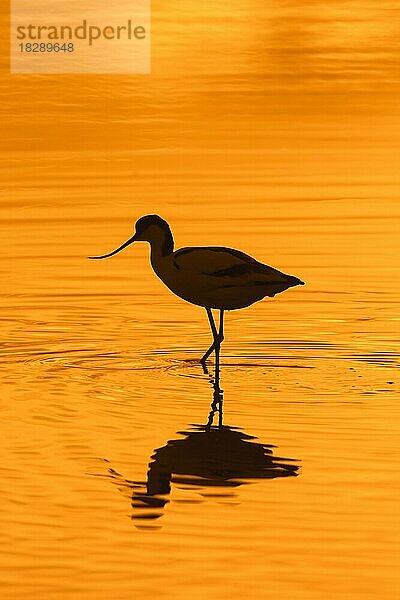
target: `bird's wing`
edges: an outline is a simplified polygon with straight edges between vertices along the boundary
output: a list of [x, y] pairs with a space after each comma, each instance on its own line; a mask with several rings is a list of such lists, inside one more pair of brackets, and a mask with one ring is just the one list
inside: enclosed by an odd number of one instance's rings
[[216, 278], [228, 278], [238, 285], [245, 285], [250, 281], [260, 283], [288, 283], [292, 279], [297, 279], [283, 273], [278, 270], [257, 261], [248, 255], [238, 250], [222, 247], [190, 247], [179, 250], [174, 253], [174, 262], [175, 266], [178, 270], [189, 271], [201, 274], [212, 276]]

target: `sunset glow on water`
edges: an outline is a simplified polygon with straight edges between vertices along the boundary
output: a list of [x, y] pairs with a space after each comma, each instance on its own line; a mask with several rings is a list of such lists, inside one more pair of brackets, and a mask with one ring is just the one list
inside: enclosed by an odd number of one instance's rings
[[[2, 24], [0, 211], [2, 237], [0, 298], [3, 405], [1, 422], [3, 502], [0, 596], [5, 598], [123, 600], [245, 597], [260, 600], [387, 600], [399, 596], [399, 306], [399, 46], [397, 5], [389, 1], [275, 2], [163, 3], [157, 0], [152, 5], [152, 73], [148, 75], [10, 75], [6, 61], [9, 30]], [[203, 442], [212, 400], [213, 361], [205, 374], [197, 361], [211, 343], [205, 311], [173, 296], [150, 269], [147, 244], [135, 244], [109, 260], [89, 261], [87, 256], [109, 252], [133, 235], [134, 221], [148, 213], [157, 213], [170, 223], [177, 247], [206, 245], [236, 247], [265, 263], [301, 278], [306, 283], [244, 310], [228, 312], [221, 358], [221, 386], [224, 391], [223, 432]], [[152, 506], [148, 488], [162, 482], [167, 468], [170, 490], [164, 489]]]

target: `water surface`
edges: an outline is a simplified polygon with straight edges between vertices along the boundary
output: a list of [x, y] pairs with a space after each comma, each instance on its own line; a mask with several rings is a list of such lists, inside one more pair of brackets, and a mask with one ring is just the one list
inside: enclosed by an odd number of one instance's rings
[[[2, 120], [0, 302], [2, 330], [2, 536], [0, 554], [3, 597], [110, 599], [191, 597], [318, 600], [395, 598], [398, 594], [399, 410], [399, 333], [398, 70], [397, 8], [394, 3], [343, 2], [221, 3], [211, 8], [187, 1], [182, 4], [153, 3], [153, 72], [151, 76], [0, 76]], [[196, 362], [211, 341], [205, 314], [171, 295], [150, 271], [147, 246], [138, 244], [108, 261], [90, 262], [85, 256], [110, 251], [132, 234], [134, 220], [146, 213], [159, 213], [171, 223], [178, 246], [209, 244], [235, 246], [278, 268], [302, 278], [308, 284], [242, 311], [227, 314], [220, 386], [224, 389], [224, 429], [206, 430], [213, 394], [210, 378]]]

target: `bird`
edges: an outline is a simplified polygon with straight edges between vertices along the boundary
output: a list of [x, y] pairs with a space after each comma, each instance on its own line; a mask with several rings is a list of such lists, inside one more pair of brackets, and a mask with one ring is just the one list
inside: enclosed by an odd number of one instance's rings
[[[204, 364], [214, 351], [217, 369], [219, 367], [220, 348], [224, 338], [224, 312], [245, 308], [266, 297], [273, 297], [291, 287], [305, 284], [300, 278], [282, 272], [259, 261], [239, 250], [220, 246], [186, 247], [174, 251], [174, 240], [169, 224], [157, 214], [141, 216], [136, 222], [134, 235], [112, 252], [103, 255], [87, 257], [91, 259], [103, 259], [113, 256], [135, 242], [148, 242], [150, 246], [150, 262], [155, 273], [174, 294], [186, 301], [205, 309], [207, 314], [213, 338], [213, 342], [198, 362]], [[219, 325], [218, 330], [214, 319], [213, 309], [219, 311]]]

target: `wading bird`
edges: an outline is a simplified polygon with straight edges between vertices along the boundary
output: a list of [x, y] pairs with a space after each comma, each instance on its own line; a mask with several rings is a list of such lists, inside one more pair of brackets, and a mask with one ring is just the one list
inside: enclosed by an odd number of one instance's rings
[[[114, 255], [136, 241], [147, 241], [151, 249], [150, 260], [154, 272], [171, 291], [179, 297], [191, 303], [205, 308], [207, 313], [213, 337], [213, 343], [200, 360], [203, 365], [214, 350], [216, 358], [216, 367], [219, 368], [219, 356], [220, 346], [224, 338], [224, 311], [245, 308], [267, 296], [271, 297], [291, 287], [305, 284], [298, 278], [284, 273], [260, 262], [238, 250], [222, 247], [188, 247], [174, 251], [174, 240], [168, 223], [157, 215], [148, 215], [140, 218], [136, 223], [134, 235], [114, 251], [104, 255], [88, 257], [92, 259], [103, 259]], [[220, 310], [220, 320], [218, 331], [213, 316], [212, 309]]]

